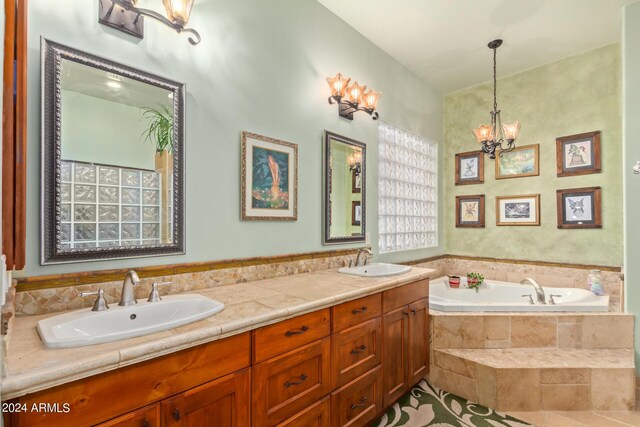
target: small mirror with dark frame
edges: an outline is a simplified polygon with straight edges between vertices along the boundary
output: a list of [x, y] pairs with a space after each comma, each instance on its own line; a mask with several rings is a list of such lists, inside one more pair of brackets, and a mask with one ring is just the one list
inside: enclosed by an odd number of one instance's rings
[[333, 244], [363, 242], [366, 240], [366, 144], [330, 132], [325, 130], [324, 135], [324, 223], [323, 244]]
[[176, 82], [46, 40], [41, 38], [42, 105], [41, 264], [50, 264], [184, 253], [184, 84]]

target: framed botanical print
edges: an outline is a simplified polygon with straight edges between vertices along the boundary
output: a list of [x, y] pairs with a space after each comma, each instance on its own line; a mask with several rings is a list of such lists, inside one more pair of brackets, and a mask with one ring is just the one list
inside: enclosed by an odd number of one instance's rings
[[584, 188], [557, 190], [557, 220], [559, 229], [582, 228], [602, 228], [601, 199], [602, 201], [601, 187], [588, 187]]
[[362, 186], [361, 182], [362, 178], [362, 174], [360, 173], [356, 173], [356, 171], [352, 171], [351, 173], [352, 177], [352, 193], [361, 193]]
[[516, 147], [513, 151], [501, 153], [495, 160], [495, 179], [501, 179], [514, 178], [532, 176], [539, 176], [539, 144]]
[[298, 200], [297, 185], [298, 150], [296, 144], [244, 131], [241, 134], [241, 220], [275, 220], [282, 221], [297, 220], [297, 206]]
[[561, 137], [556, 139], [557, 176], [561, 177], [588, 174], [597, 173], [601, 171], [601, 135], [600, 131], [596, 131], [569, 136]]
[[485, 228], [485, 195], [470, 195], [468, 196], [456, 196], [456, 227], [461, 228]]
[[361, 202], [359, 201], [352, 201], [352, 219], [351, 224], [354, 226], [359, 226], [361, 225], [362, 215], [362, 211]]
[[501, 226], [540, 226], [540, 194], [532, 195], [508, 196], [496, 197], [496, 225]]
[[484, 153], [481, 151], [475, 151], [471, 152], [459, 153], [455, 155], [455, 185], [479, 184], [484, 182]]

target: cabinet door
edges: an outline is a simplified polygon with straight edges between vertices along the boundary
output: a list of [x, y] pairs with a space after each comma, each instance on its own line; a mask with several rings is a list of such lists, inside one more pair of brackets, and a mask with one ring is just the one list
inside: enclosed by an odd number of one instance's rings
[[409, 350], [408, 355], [409, 359], [408, 368], [408, 382], [411, 387], [418, 382], [428, 373], [429, 365], [429, 314], [428, 310], [429, 308], [428, 299], [425, 298], [409, 305], [408, 338], [408, 342]]
[[400, 397], [410, 385], [407, 383], [408, 371], [408, 319], [409, 317], [408, 306], [403, 306], [384, 315], [383, 320], [383, 387], [384, 393], [383, 406], [387, 407]]
[[243, 370], [187, 391], [173, 398], [167, 399], [162, 402], [162, 414], [164, 426], [171, 427], [183, 426], [194, 427], [207, 427], [211, 426], [222, 427], [248, 427], [250, 423], [250, 390], [251, 382], [249, 368]]
[[332, 380], [333, 388], [338, 388], [351, 381], [378, 365], [382, 359], [381, 319], [378, 317], [341, 331], [332, 335], [331, 340], [332, 364]]
[[299, 413], [278, 425], [276, 427], [331, 427], [330, 420], [330, 399], [328, 395], [326, 398], [310, 406]]
[[252, 423], [254, 427], [272, 427], [296, 414], [326, 396], [331, 390], [331, 381], [330, 338], [328, 337], [253, 366], [252, 413]]
[[100, 424], [95, 427], [160, 427], [160, 404], [157, 404], [139, 409]]

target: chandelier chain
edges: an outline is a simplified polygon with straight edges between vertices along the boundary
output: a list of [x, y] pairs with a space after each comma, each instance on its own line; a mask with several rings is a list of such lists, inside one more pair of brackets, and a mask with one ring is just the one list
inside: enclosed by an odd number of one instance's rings
[[497, 48], [494, 47], [493, 50], [493, 94], [494, 102], [493, 109], [494, 113], [497, 113]]

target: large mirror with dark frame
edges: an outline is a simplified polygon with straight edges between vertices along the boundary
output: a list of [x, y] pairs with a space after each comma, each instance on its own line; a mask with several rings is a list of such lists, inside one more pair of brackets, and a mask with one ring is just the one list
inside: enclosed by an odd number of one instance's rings
[[41, 263], [47, 264], [184, 253], [184, 210], [183, 206], [184, 182], [184, 84], [179, 83], [46, 40], [42, 39], [42, 171], [41, 184], [42, 234]]
[[323, 244], [332, 244], [365, 242], [366, 236], [366, 144], [330, 132], [325, 130], [324, 135], [324, 231]]

